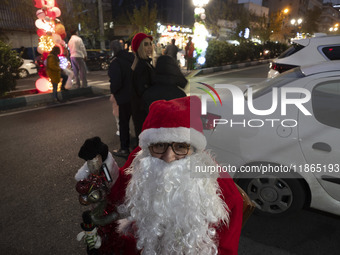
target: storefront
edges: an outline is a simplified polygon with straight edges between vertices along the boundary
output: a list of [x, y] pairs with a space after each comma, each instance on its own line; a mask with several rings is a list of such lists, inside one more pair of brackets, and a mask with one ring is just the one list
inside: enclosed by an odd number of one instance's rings
[[188, 40], [188, 37], [192, 35], [193, 32], [191, 28], [182, 26], [173, 25], [167, 24], [169, 25], [163, 25], [159, 23], [157, 25], [157, 33], [160, 34], [158, 41], [160, 43], [165, 47], [169, 44], [170, 44], [172, 39], [176, 39], [176, 44], [179, 48], [180, 49], [184, 49]]

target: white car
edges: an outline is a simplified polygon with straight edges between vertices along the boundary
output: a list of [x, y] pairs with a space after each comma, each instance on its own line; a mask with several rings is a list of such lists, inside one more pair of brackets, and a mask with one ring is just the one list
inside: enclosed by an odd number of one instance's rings
[[27, 59], [23, 59], [23, 64], [19, 67], [17, 75], [20, 78], [25, 78], [29, 76], [30, 75], [36, 74], [38, 71], [37, 72], [37, 67], [34, 62], [33, 60]]
[[340, 60], [340, 35], [334, 36], [325, 36], [325, 34], [322, 34], [316, 37], [306, 39], [294, 40], [292, 46], [282, 53], [279, 57], [274, 59], [270, 64], [270, 69], [268, 73], [268, 78], [272, 78], [275, 77], [281, 73], [296, 67], [299, 66], [310, 65], [315, 64], [321, 62], [333, 60]]
[[217, 104], [207, 99], [205, 115], [202, 106], [202, 118], [208, 145], [220, 166], [219, 173], [228, 172], [256, 204], [258, 213], [273, 216], [279, 216], [293, 213], [305, 207], [310, 207], [332, 213], [340, 216], [340, 61], [328, 61], [317, 65], [294, 68], [272, 79], [268, 79], [257, 85], [243, 87], [232, 85], [214, 85], [221, 99], [221, 103], [216, 99]]

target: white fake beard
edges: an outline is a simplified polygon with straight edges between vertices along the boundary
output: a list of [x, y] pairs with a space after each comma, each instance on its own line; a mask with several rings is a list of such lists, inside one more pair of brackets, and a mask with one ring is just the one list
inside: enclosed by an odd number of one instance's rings
[[221, 224], [228, 224], [229, 220], [228, 208], [224, 201], [219, 197], [220, 191], [216, 178], [194, 178], [190, 177], [190, 168], [195, 167], [190, 162], [201, 165], [217, 165], [207, 153], [196, 153], [183, 159], [177, 160], [170, 163], [164, 161], [153, 157], [147, 152], [142, 152], [136, 156], [130, 169], [132, 177], [126, 191], [126, 200], [125, 204], [131, 215], [128, 219], [130, 223], [135, 222], [137, 227], [135, 234], [137, 239], [137, 248], [142, 250], [142, 254], [217, 254], [217, 246], [218, 246], [215, 227]]

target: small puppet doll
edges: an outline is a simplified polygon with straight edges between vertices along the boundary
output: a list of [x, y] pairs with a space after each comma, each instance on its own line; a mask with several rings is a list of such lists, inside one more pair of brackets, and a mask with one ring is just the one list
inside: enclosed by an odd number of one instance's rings
[[99, 137], [94, 137], [86, 140], [79, 151], [78, 156], [86, 161], [82, 167], [78, 171], [74, 178], [78, 181], [87, 179], [91, 174], [95, 176], [101, 176], [103, 172], [104, 174], [108, 185], [108, 189], [112, 187], [117, 179], [119, 174], [119, 168], [112, 155], [108, 150], [108, 146], [102, 142]]
[[119, 175], [119, 169], [117, 164], [108, 150], [108, 146], [102, 142], [99, 137], [92, 137], [94, 138], [87, 139], [79, 151], [78, 156], [86, 161], [82, 167], [78, 171], [75, 176], [76, 181], [77, 179], [76, 189], [79, 194], [79, 202], [83, 205], [91, 205], [91, 210], [90, 215], [93, 223], [98, 226], [103, 226], [109, 224], [116, 219], [118, 214], [114, 212], [110, 213], [106, 212], [107, 201], [106, 197], [109, 193], [111, 188], [116, 181]]
[[[90, 222], [96, 228], [91, 230], [97, 232], [98, 237], [101, 236], [101, 245], [99, 249], [92, 249], [90, 254], [95, 254], [94, 252], [101, 254], [135, 254], [127, 251], [135, 250], [135, 246], [133, 238], [121, 237], [116, 230], [118, 225], [117, 221], [129, 217], [128, 212], [121, 210], [120, 204], [124, 201], [112, 199], [111, 196], [121, 198], [125, 188], [120, 189], [127, 180], [119, 171], [119, 169], [111, 154], [108, 150], [108, 146], [102, 142], [99, 137], [94, 137], [87, 139], [80, 149], [78, 156], [86, 161], [82, 167], [78, 171], [75, 176], [77, 182], [76, 187], [79, 197], [79, 202], [90, 209], [86, 213], [89, 220], [83, 222]], [[81, 240], [85, 233], [79, 234], [77, 239]], [[97, 244], [97, 241], [90, 241]], [[117, 182], [118, 177], [120, 178]]]
[[77, 240], [80, 241], [84, 237], [84, 241], [87, 246], [87, 254], [91, 255], [98, 254], [100, 254], [98, 250], [101, 246], [101, 238], [97, 233], [97, 227], [92, 223], [91, 216], [91, 211], [84, 211], [82, 217], [84, 222], [80, 224], [83, 231], [81, 232], [77, 235]]

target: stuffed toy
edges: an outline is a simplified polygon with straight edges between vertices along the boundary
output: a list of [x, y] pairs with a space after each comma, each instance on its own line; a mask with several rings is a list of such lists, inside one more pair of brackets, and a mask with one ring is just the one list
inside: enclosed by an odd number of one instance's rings
[[77, 240], [80, 241], [84, 238], [84, 241], [87, 246], [87, 254], [99, 254], [98, 250], [101, 246], [101, 238], [97, 233], [97, 227], [92, 223], [91, 216], [91, 211], [84, 211], [82, 217], [84, 222], [80, 224], [83, 231], [78, 234], [77, 236]]
[[77, 183], [75, 187], [79, 195], [79, 200], [80, 204], [91, 208], [83, 213], [83, 222], [81, 226], [84, 231], [78, 234], [77, 239], [80, 240], [84, 238], [88, 248], [88, 254], [119, 254], [120, 250], [124, 243], [119, 236], [114, 230], [117, 225], [116, 221], [127, 217], [124, 213], [118, 212], [117, 204], [113, 204], [107, 197], [122, 192], [116, 189], [111, 192], [111, 189], [117, 180], [119, 175], [119, 169], [111, 154], [108, 150], [108, 146], [102, 142], [99, 137], [94, 137], [86, 140], [80, 149], [78, 156], [86, 161], [82, 167], [77, 172], [75, 176]]
[[118, 177], [119, 173], [119, 168], [112, 155], [108, 150], [108, 146], [102, 142], [99, 137], [92, 137], [94, 138], [87, 139], [79, 151], [78, 156], [86, 161], [82, 167], [80, 168], [75, 176], [76, 181], [80, 181], [86, 179], [92, 174], [96, 176], [105, 176], [107, 182], [106, 185], [110, 188], [113, 186]]
[[108, 213], [105, 211], [107, 204], [106, 196], [110, 193], [110, 190], [116, 181], [119, 175], [119, 169], [117, 164], [108, 150], [108, 146], [102, 142], [99, 137], [94, 137], [86, 140], [80, 149], [78, 156], [86, 161], [82, 167], [78, 171], [75, 176], [76, 181], [77, 179], [76, 189], [79, 194], [79, 200], [80, 204], [87, 206], [87, 204], [91, 206], [90, 216], [93, 224], [97, 226], [103, 226], [109, 224], [117, 218], [118, 214], [114, 212]]

